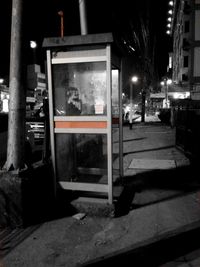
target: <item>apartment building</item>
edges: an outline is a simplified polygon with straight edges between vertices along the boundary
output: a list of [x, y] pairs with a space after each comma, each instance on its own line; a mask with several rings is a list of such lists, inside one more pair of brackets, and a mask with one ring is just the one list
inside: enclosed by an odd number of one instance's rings
[[173, 3], [172, 8], [169, 14], [171, 13], [171, 26], [170, 33], [173, 39], [172, 67], [172, 79], [175, 84], [181, 87], [186, 91], [190, 91], [191, 99], [200, 100], [200, 0], [174, 0]]

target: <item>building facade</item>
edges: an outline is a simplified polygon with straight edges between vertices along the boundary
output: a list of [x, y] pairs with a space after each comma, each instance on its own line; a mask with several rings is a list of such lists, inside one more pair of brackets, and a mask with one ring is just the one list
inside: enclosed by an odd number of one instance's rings
[[47, 95], [47, 88], [46, 81], [46, 77], [44, 73], [41, 73], [41, 69], [40, 65], [34, 64], [32, 65], [28, 65], [27, 68], [27, 87], [26, 106], [26, 114], [29, 118], [31, 116], [33, 109], [38, 109], [42, 106], [44, 97]]
[[200, 99], [200, 0], [174, 0], [173, 7], [172, 17], [171, 32], [173, 40], [172, 68], [172, 79], [174, 83], [183, 88], [187, 91], [190, 91], [191, 97], [193, 99]]

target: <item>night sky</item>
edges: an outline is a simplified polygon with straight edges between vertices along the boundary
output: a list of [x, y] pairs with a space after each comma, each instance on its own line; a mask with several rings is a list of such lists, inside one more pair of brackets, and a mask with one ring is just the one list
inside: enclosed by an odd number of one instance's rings
[[[149, 9], [149, 15], [153, 30], [150, 34], [150, 37], [155, 36], [156, 44], [156, 49], [155, 49], [159, 74], [161, 76], [165, 74], [168, 61], [168, 53], [171, 49], [170, 44], [170, 40], [166, 33], [166, 24], [168, 4], [168, 0], [125, 0], [121, 1], [107, 0], [86, 0], [87, 9], [88, 31], [89, 34], [96, 33], [111, 32], [115, 31], [121, 33], [125, 36], [129, 36], [130, 24], [134, 26], [139, 23], [139, 14], [145, 14], [145, 8]], [[32, 1], [25, 1], [24, 15], [23, 17], [25, 24], [24, 38], [27, 40], [36, 40], [38, 44], [36, 58], [37, 56], [37, 62], [43, 64], [44, 58], [44, 50], [41, 48], [43, 39], [46, 37], [53, 37], [60, 36], [60, 18], [57, 11], [64, 10], [64, 35], [68, 36], [80, 34], [79, 14], [78, 0], [34, 0]], [[0, 47], [1, 51], [0, 70], [0, 77], [3, 77], [9, 74], [9, 61], [11, 22], [11, 8], [12, 0], [2, 0], [0, 12], [0, 32], [1, 38]], [[32, 52], [30, 48], [28, 56], [28, 63], [32, 63]]]

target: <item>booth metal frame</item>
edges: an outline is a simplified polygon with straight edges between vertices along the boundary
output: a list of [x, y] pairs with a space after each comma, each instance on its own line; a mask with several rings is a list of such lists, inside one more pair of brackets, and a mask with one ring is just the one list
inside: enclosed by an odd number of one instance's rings
[[[67, 181], [58, 181], [63, 189], [81, 191], [108, 193], [108, 203], [113, 204], [113, 175], [112, 126], [113, 123], [112, 118], [112, 67], [119, 70], [119, 116], [118, 120], [119, 130], [119, 172], [121, 177], [123, 177], [123, 139], [122, 116], [122, 105], [121, 60], [112, 51], [113, 36], [110, 32], [105, 34], [94, 34], [82, 36], [70, 36], [62, 38], [46, 38], [43, 45], [47, 50], [47, 69], [48, 83], [49, 105], [50, 127], [50, 132], [51, 154], [53, 167], [55, 178], [55, 188], [57, 183], [56, 172], [55, 147], [55, 135], [59, 133], [105, 134], [107, 137], [107, 152], [108, 184], [82, 183]], [[54, 113], [53, 89], [52, 76], [52, 65], [57, 64], [75, 63], [96, 62], [102, 62], [106, 62], [106, 73], [107, 105], [107, 115], [98, 116], [55, 116]], [[75, 47], [71, 50], [66, 49], [69, 47]], [[70, 124], [70, 128], [65, 126]]]

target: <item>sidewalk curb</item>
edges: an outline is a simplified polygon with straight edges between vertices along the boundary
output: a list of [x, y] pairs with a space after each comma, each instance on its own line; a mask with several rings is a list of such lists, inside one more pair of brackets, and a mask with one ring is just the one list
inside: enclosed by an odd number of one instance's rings
[[[200, 230], [200, 220], [189, 225], [186, 225], [177, 229], [168, 232], [155, 237], [153, 237], [144, 241], [142, 241], [127, 248], [122, 249], [118, 251], [113, 252], [97, 258], [93, 260], [90, 260], [81, 264], [77, 264], [77, 266], [85, 267], [94, 266], [101, 266], [104, 264], [108, 264], [121, 263], [121, 261], [129, 256], [131, 256], [133, 260], [135, 257], [135, 264], [137, 264], [137, 260], [140, 260], [142, 259], [139, 259], [145, 257], [145, 253], [151, 257], [152, 257], [151, 252], [156, 254], [157, 256], [158, 249], [162, 249], [162, 245], [163, 247], [165, 243], [169, 243], [169, 244], [177, 242], [177, 240], [181, 239], [183, 235], [188, 235], [192, 234], [196, 235], [196, 230], [199, 234]], [[148, 258], [146, 258], [145, 261], [148, 261]], [[140, 264], [142, 263], [139, 261]]]

